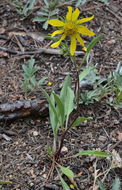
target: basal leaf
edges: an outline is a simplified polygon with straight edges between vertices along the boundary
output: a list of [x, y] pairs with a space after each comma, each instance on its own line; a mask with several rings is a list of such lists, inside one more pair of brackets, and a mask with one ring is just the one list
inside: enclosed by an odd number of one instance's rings
[[91, 117], [87, 117], [89, 118], [83, 117], [79, 117], [79, 119], [78, 117], [72, 125], [71, 128], [73, 128], [79, 125], [85, 121], [90, 120], [93, 118]]
[[64, 106], [62, 102], [58, 96], [53, 92], [54, 97], [57, 104], [58, 109], [59, 111], [59, 113], [61, 117], [61, 126], [63, 126], [64, 122]]
[[73, 156], [74, 157], [86, 155], [86, 156], [90, 156], [103, 157], [107, 157], [112, 155], [107, 153], [94, 150], [87, 150], [85, 151], [80, 152]]
[[65, 80], [63, 86], [62, 91], [61, 89], [60, 97], [62, 101], [63, 102], [64, 102], [67, 92], [68, 85], [70, 87], [71, 86], [70, 75], [68, 75]]
[[64, 174], [69, 177], [74, 178], [74, 173], [68, 168], [64, 167], [60, 167], [60, 168], [63, 173]]
[[52, 129], [53, 130], [54, 138], [56, 138], [58, 127], [58, 114], [55, 107], [55, 101], [53, 93], [51, 93], [50, 100], [55, 110], [56, 114], [54, 112], [51, 105], [49, 103], [49, 115]]
[[50, 98], [46, 91], [41, 87], [40, 87], [46, 98], [52, 109], [52, 110], [54, 113], [57, 120], [58, 121], [59, 121], [56, 111], [56, 110], [50, 99]]
[[74, 101], [73, 103], [74, 99], [74, 93], [70, 87], [68, 85], [67, 90], [67, 92], [66, 97], [64, 102], [65, 108], [66, 123], [66, 129], [67, 127], [68, 121], [70, 113], [73, 111], [74, 105]]
[[59, 176], [60, 178], [63, 189], [64, 190], [70, 190], [69, 186], [67, 184], [61, 176]]

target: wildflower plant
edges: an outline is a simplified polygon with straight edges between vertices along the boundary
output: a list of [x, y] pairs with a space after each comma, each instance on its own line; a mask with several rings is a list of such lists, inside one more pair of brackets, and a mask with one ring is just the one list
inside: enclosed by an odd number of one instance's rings
[[[47, 146], [47, 150], [53, 163], [49, 173], [50, 175], [55, 166], [55, 170], [56, 169], [61, 180], [62, 186], [64, 190], [70, 190], [69, 186], [66, 183], [63, 179], [61, 175], [61, 172], [67, 176], [71, 181], [73, 181], [74, 175], [72, 171], [68, 168], [63, 167], [56, 162], [58, 162], [60, 158], [60, 154], [62, 149], [65, 137], [68, 131], [78, 126], [83, 122], [92, 119], [91, 117], [80, 117], [78, 116], [79, 112], [79, 92], [80, 94], [79, 86], [79, 82], [81, 81], [87, 76], [91, 69], [89, 68], [84, 69], [80, 74], [80, 70], [83, 64], [94, 45], [103, 37], [101, 36], [96, 37], [98, 38], [93, 39], [91, 43], [88, 46], [88, 48], [86, 48], [82, 38], [79, 34], [93, 36], [95, 35], [95, 33], [91, 31], [86, 27], [82, 25], [80, 25], [91, 20], [95, 17], [93, 16], [92, 16], [88, 18], [78, 19], [80, 12], [78, 8], [77, 7], [73, 13], [72, 7], [68, 6], [68, 13], [67, 13], [65, 21], [61, 21], [57, 19], [53, 19], [48, 21], [48, 25], [49, 24], [53, 26], [58, 27], [60, 28], [51, 34], [52, 39], [54, 36], [58, 34], [62, 34], [62, 37], [56, 42], [51, 45], [52, 49], [58, 47], [67, 36], [70, 37], [71, 41], [70, 48], [70, 53], [72, 57], [74, 68], [75, 66], [76, 73], [75, 90], [74, 88], [74, 92], [71, 87], [71, 80], [69, 74], [66, 78], [64, 82], [63, 86], [61, 90], [60, 95], [58, 95], [54, 92], [52, 92], [50, 96], [47, 93], [42, 87], [41, 89], [42, 91], [46, 97], [49, 104], [49, 112], [51, 125], [53, 132], [54, 139], [53, 142], [53, 147]], [[75, 52], [77, 44], [76, 45], [77, 41], [80, 43], [84, 50], [86, 52], [80, 65], [78, 65], [76, 61]], [[85, 151], [78, 153], [72, 157], [87, 155], [91, 156], [92, 155], [100, 157], [105, 157], [110, 156], [109, 154], [92, 150], [94, 151]], [[71, 114], [75, 107], [74, 102], [75, 104], [75, 98], [77, 102], [77, 111], [75, 115], [71, 117]], [[61, 137], [59, 142], [58, 138], [59, 128], [61, 132], [62, 131]], [[60, 167], [60, 171], [59, 173], [59, 169]]]

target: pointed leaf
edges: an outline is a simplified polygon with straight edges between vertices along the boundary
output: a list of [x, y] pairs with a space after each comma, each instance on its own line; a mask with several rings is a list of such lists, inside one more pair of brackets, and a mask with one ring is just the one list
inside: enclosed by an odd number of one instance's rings
[[52, 104], [55, 109], [57, 116], [55, 114], [50, 104], [49, 105], [49, 115], [52, 129], [53, 130], [54, 138], [56, 138], [58, 127], [58, 117], [57, 119], [58, 115], [57, 110], [56, 111], [55, 105], [55, 101], [53, 93], [51, 93], [50, 100]]
[[57, 104], [57, 105], [61, 119], [61, 126], [63, 126], [64, 122], [64, 106], [62, 102], [58, 96], [53, 92], [54, 97]]
[[55, 116], [57, 120], [58, 121], [59, 121], [56, 111], [56, 110], [50, 99], [50, 98], [45, 90], [41, 87], [40, 87], [42, 91], [47, 99], [47, 100], [51, 107], [53, 112], [54, 112]]
[[59, 176], [62, 184], [63, 190], [70, 190], [69, 186], [67, 184], [61, 176]]
[[94, 150], [86, 150], [88, 151], [84, 151], [80, 152], [73, 156], [74, 157], [86, 155], [89, 156], [93, 156], [102, 157], [106, 157], [111, 156], [111, 154], [107, 154], [107, 153]]
[[48, 13], [44, 11], [40, 11], [39, 10], [38, 15], [47, 16], [48, 16]]
[[99, 35], [99, 36], [93, 39], [88, 46], [87, 51], [87, 55], [95, 45], [97, 42], [101, 40], [103, 36], [101, 35]]
[[8, 181], [0, 181], [0, 184], [4, 185], [5, 184], [12, 184], [12, 182]]
[[30, 81], [35, 88], [37, 84], [37, 83], [34, 75], [30, 78]]
[[90, 71], [94, 69], [95, 68], [87, 68], [83, 70], [84, 71], [80, 73], [79, 78], [79, 82], [80, 82], [88, 75]]
[[65, 80], [63, 86], [62, 91], [61, 89], [60, 97], [62, 101], [63, 102], [64, 102], [67, 92], [68, 85], [70, 87], [71, 86], [70, 75], [68, 75]]
[[64, 102], [65, 106], [65, 110], [66, 122], [66, 129], [67, 127], [68, 121], [70, 113], [73, 111], [74, 105], [74, 101], [73, 103], [74, 99], [74, 93], [70, 87], [68, 85], [67, 90], [67, 94]]
[[68, 168], [64, 167], [60, 167], [60, 168], [63, 173], [64, 174], [69, 177], [72, 178], [74, 178], [74, 173]]
[[106, 190], [106, 188], [104, 184], [100, 181], [98, 181], [98, 184], [100, 188], [100, 190]]
[[48, 77], [43, 77], [42, 79], [38, 81], [38, 86], [40, 86], [47, 78]]
[[103, 36], [101, 35], [97, 37], [92, 40], [93, 41], [89, 43], [91, 44], [88, 45], [87, 51], [78, 69], [80, 71], [81, 68], [83, 63], [84, 63], [87, 57], [91, 50], [95, 45]]
[[47, 21], [43, 24], [43, 28], [46, 30], [48, 27], [48, 22]]
[[79, 125], [85, 121], [90, 120], [93, 118], [91, 117], [87, 117], [89, 118], [83, 117], [79, 117], [79, 119], [78, 117], [72, 125], [71, 128], [73, 128]]
[[35, 17], [33, 20], [37, 22], [43, 22], [47, 20], [47, 17]]
[[50, 3], [49, 0], [44, 0], [44, 2], [47, 8], [49, 8]]
[[58, 14], [59, 10], [60, 9], [55, 9], [51, 11], [50, 14], [51, 17], [57, 14]]
[[32, 70], [33, 67], [35, 62], [35, 58], [34, 60], [33, 58], [29, 60], [29, 68]]

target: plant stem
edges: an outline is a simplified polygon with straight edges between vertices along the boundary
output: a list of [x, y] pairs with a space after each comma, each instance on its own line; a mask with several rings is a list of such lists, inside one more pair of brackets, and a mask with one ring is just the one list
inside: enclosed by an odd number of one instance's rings
[[76, 62], [76, 57], [74, 54], [73, 58], [73, 62], [76, 72], [77, 78], [75, 84], [75, 88], [74, 93], [77, 97], [77, 116], [79, 112], [79, 95], [80, 91], [79, 78], [79, 72]]
[[56, 162], [59, 158], [60, 153], [63, 146], [63, 144], [65, 136], [70, 129], [72, 125], [75, 121], [77, 118], [77, 113], [75, 118], [69, 126], [68, 128], [67, 126], [67, 128], [63, 133], [61, 137], [61, 141], [59, 149], [55, 154], [55, 156], [54, 154], [55, 158]]

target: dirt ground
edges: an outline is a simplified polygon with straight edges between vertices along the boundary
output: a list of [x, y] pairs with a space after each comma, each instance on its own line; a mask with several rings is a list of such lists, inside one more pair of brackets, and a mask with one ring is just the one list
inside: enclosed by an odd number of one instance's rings
[[[29, 52], [36, 51], [40, 48], [50, 48], [50, 40], [42, 38], [53, 30], [50, 26], [48, 30], [44, 30], [41, 23], [32, 22], [36, 11], [35, 11], [25, 19], [21, 20], [17, 14], [15, 8], [10, 1], [0, 1], [0, 86], [0, 104], [13, 102], [24, 99], [24, 92], [22, 87], [23, 77], [23, 73], [22, 64], [28, 64], [28, 60], [33, 57], [35, 60], [36, 65], [40, 66], [40, 68], [36, 75], [37, 80], [44, 76], [48, 77], [43, 87], [49, 92], [52, 90], [58, 91], [67, 75], [70, 74], [73, 80], [75, 77], [73, 66], [69, 58], [58, 55], [46, 53], [20, 54], [14, 52]], [[9, 123], [5, 121], [0, 123], [0, 181], [11, 181], [12, 185], [4, 185], [0, 188], [3, 190], [51, 190], [61, 190], [62, 188], [60, 180], [55, 170], [54, 169], [53, 177], [46, 181], [45, 186], [41, 187], [48, 175], [52, 162], [49, 157], [45, 146], [52, 144], [53, 140], [53, 135], [49, 120], [48, 114], [44, 117], [28, 117], [24, 119], [19, 119]], [[122, 149], [121, 114], [121, 110], [117, 110], [108, 104], [107, 97], [98, 102], [93, 103], [95, 104], [80, 105], [80, 116], [93, 117], [93, 119], [83, 124], [69, 132], [68, 133], [64, 142], [64, 146], [59, 163], [64, 166], [70, 168], [75, 174], [74, 180], [78, 187], [73, 189], [85, 190], [90, 190], [93, 188], [94, 178], [94, 165], [97, 160], [93, 157], [85, 157], [87, 156], [66, 159], [65, 158], [84, 150], [92, 150], [94, 149], [111, 153], [115, 150], [121, 158], [122, 156]], [[93, 60], [94, 65], [97, 65], [100, 76], [108, 76], [109, 72], [114, 70], [122, 58], [121, 41], [122, 28], [121, 21], [122, 11], [121, 13], [122, 2], [119, 0], [111, 0], [109, 6], [107, 6], [99, 1], [87, 1], [84, 5], [79, 7], [81, 13], [81, 17], [87, 17], [94, 14], [94, 18], [90, 23], [89, 27], [95, 32], [96, 36], [103, 34], [102, 40], [96, 44], [93, 50], [94, 55]], [[110, 190], [115, 177], [119, 177], [120, 181], [122, 181], [122, 169], [118, 167], [111, 170], [106, 177], [104, 182], [108, 190]], [[97, 168], [101, 173], [110, 167], [110, 160], [102, 158], [97, 161]], [[44, 99], [39, 88], [38, 90], [30, 94], [27, 99], [31, 100], [36, 98], [40, 99]], [[66, 6], [60, 8], [59, 17], [62, 13], [66, 14], [67, 8]], [[93, 38], [90, 37], [84, 39], [87, 45]], [[77, 57], [77, 62], [82, 61], [82, 55]], [[42, 1], [38, 1], [37, 6], [39, 5], [44, 6]], [[70, 181], [64, 176], [65, 181], [70, 185]], [[50, 87], [48, 84], [49, 81], [53, 83]], [[103, 179], [102, 175], [99, 179]]]

